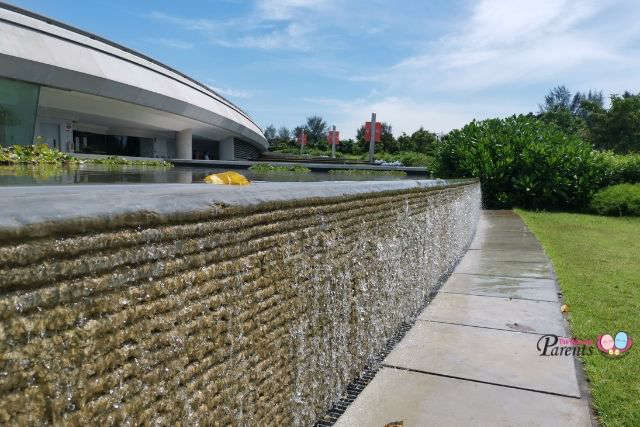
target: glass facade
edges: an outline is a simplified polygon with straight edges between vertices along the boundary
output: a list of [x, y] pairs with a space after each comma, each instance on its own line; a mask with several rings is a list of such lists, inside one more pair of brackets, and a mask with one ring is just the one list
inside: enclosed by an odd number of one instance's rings
[[141, 145], [146, 144], [153, 144], [153, 139], [128, 136], [108, 135], [98, 134], [87, 132], [73, 131], [74, 143], [74, 151], [81, 153], [99, 154], [106, 155], [119, 155], [139, 157], [141, 154]]
[[35, 123], [38, 105], [39, 86], [37, 85], [24, 82], [0, 78], [0, 146], [23, 145], [29, 145], [33, 144]]

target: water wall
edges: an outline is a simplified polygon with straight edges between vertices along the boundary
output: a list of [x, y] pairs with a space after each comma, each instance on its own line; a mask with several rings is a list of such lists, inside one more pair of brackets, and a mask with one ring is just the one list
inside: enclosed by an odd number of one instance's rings
[[480, 188], [478, 182], [438, 183], [431, 181], [401, 181], [393, 182], [254, 184], [244, 189], [198, 185], [34, 187], [18, 190], [0, 189], [4, 202], [0, 224], [0, 423], [113, 425], [127, 423], [189, 424], [308, 425], [317, 420], [382, 347], [402, 322], [410, 321], [440, 277], [454, 265], [472, 239], [480, 209]]

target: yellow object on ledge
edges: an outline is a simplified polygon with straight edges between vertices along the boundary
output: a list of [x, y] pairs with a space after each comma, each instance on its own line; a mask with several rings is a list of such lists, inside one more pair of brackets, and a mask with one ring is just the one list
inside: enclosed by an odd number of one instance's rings
[[230, 171], [214, 174], [209, 175], [204, 178], [205, 182], [210, 184], [225, 185], [249, 185], [251, 182], [247, 178], [240, 174], [236, 172]]

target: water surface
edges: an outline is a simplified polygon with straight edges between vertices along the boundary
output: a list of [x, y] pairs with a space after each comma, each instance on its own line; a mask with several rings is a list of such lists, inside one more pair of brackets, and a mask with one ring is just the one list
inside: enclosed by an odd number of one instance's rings
[[357, 181], [415, 179], [415, 176], [359, 175], [329, 174], [325, 172], [312, 172], [305, 174], [258, 174], [246, 169], [177, 166], [172, 168], [160, 168], [133, 166], [126, 166], [110, 167], [92, 164], [63, 167], [55, 165], [42, 165], [34, 166], [30, 165], [0, 166], [0, 186], [64, 185], [79, 184], [116, 184], [165, 183], [202, 183], [205, 176], [214, 173], [229, 171], [235, 171], [254, 181], [295, 182], [328, 181]]

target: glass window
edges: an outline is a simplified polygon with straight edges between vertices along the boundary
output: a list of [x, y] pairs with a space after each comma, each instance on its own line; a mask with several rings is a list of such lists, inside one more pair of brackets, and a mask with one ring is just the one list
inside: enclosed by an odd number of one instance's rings
[[24, 82], [0, 78], [0, 146], [21, 145], [29, 145], [33, 144], [34, 136], [34, 129], [38, 104], [39, 86]]

